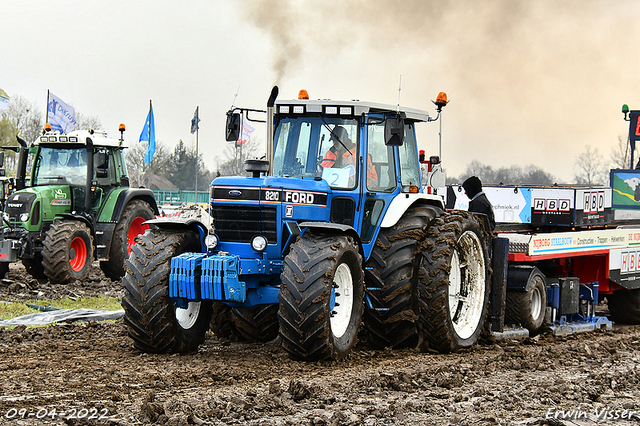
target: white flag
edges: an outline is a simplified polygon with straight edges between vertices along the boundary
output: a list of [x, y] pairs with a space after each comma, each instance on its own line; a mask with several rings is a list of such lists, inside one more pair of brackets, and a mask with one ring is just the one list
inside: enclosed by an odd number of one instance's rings
[[4, 110], [4, 109], [8, 108], [8, 106], [10, 99], [9, 95], [2, 89], [0, 87], [0, 110]]
[[52, 130], [56, 130], [63, 134], [73, 130], [77, 125], [74, 108], [68, 105], [58, 97], [49, 92], [48, 118], [48, 123], [51, 124]]
[[242, 127], [242, 133], [241, 138], [237, 141], [237, 146], [246, 144], [248, 141], [251, 135], [255, 130], [252, 126], [247, 123], [246, 124], [246, 120], [243, 120]]

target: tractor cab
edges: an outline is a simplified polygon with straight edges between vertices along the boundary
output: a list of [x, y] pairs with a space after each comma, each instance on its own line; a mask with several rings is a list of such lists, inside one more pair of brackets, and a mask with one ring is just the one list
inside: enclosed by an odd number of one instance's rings
[[[315, 221], [318, 227], [322, 223], [348, 227], [358, 234], [366, 257], [369, 255], [382, 221], [394, 200], [401, 198], [397, 203], [402, 203], [410, 196], [403, 198], [398, 195], [422, 193], [421, 171], [415, 133], [415, 123], [433, 121], [428, 112], [386, 105], [356, 101], [311, 100], [304, 93], [296, 100], [276, 102], [272, 112], [273, 130], [268, 157], [268, 175], [250, 183], [281, 196], [273, 200], [280, 202], [279, 215], [283, 222]], [[239, 125], [242, 112], [228, 115], [227, 134], [232, 140], [237, 136], [230, 130]], [[215, 188], [220, 184], [232, 183], [225, 178], [214, 180], [214, 210], [216, 206]], [[225, 228], [218, 222], [215, 229]], [[239, 183], [236, 177], [233, 184]]]

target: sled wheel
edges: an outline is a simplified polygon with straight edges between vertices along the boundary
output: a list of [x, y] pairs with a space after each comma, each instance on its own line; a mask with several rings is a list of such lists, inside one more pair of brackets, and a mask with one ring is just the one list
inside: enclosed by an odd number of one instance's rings
[[124, 267], [125, 260], [129, 257], [132, 245], [135, 243], [135, 237], [145, 232], [150, 227], [143, 222], [155, 218], [153, 210], [149, 204], [141, 200], [133, 200], [124, 209], [115, 227], [109, 252], [109, 260], [99, 262], [100, 266], [105, 275], [114, 281], [122, 278], [125, 272]]
[[529, 283], [529, 291], [508, 290], [506, 296], [505, 323], [510, 324], [519, 324], [528, 329], [531, 335], [537, 333], [544, 321], [546, 307], [547, 303], [546, 294], [546, 288], [544, 276], [537, 269], [533, 269], [528, 277]]
[[478, 221], [471, 215], [464, 211], [455, 211], [435, 219], [428, 231], [419, 272], [419, 321], [424, 338], [429, 348], [444, 353], [454, 352], [460, 349], [469, 347], [476, 343], [483, 329], [488, 311], [488, 302], [490, 290], [490, 281], [488, 273], [488, 236]]
[[420, 340], [416, 325], [417, 315], [417, 281], [420, 258], [419, 254], [420, 246], [426, 235], [426, 229], [434, 218], [442, 214], [442, 210], [431, 206], [410, 208], [394, 227], [381, 229], [365, 270], [366, 291], [372, 306], [365, 306], [364, 316], [368, 339], [374, 345], [381, 348], [388, 347], [399, 348], [416, 346]]
[[610, 319], [618, 324], [640, 325], [640, 289], [635, 289], [633, 290], [618, 290], [607, 296], [608, 305], [610, 313]]
[[125, 264], [123, 307], [125, 311], [124, 321], [128, 328], [128, 334], [133, 339], [135, 347], [144, 352], [162, 353], [171, 352], [185, 353], [195, 351], [204, 340], [212, 313], [212, 303], [207, 301], [192, 301], [183, 307], [178, 307], [169, 296], [169, 279], [171, 258], [186, 252], [200, 252], [199, 236], [193, 231], [176, 231], [157, 229], [151, 229], [137, 238], [137, 244], [133, 245], [131, 255]]
[[348, 355], [357, 341], [357, 336], [363, 310], [363, 283], [362, 258], [353, 237], [341, 235], [316, 235], [308, 231], [292, 245], [289, 253], [285, 259], [281, 279], [282, 285], [279, 294], [279, 306], [278, 317], [283, 348], [288, 352], [291, 358], [311, 361], [329, 359], [342, 359]]
[[87, 225], [78, 221], [61, 221], [54, 221], [54, 222], [46, 233], [43, 243], [42, 258], [42, 264], [46, 275], [52, 283], [68, 283], [74, 280], [82, 280], [86, 278], [90, 269], [93, 258], [93, 239]]
[[259, 305], [249, 308], [236, 308], [232, 309], [232, 319], [236, 329], [245, 340], [251, 342], [269, 342], [277, 337], [279, 328], [277, 314], [279, 308], [278, 304], [270, 304], [268, 305]]

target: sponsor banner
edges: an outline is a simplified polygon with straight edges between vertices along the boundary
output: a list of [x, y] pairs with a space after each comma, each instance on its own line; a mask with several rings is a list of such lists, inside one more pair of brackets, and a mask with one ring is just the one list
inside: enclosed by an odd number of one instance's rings
[[610, 230], [601, 230], [557, 233], [539, 234], [534, 234], [531, 238], [528, 252], [530, 256], [541, 255], [559, 254], [573, 252], [604, 250], [637, 246], [640, 248], [640, 229], [612, 229]]

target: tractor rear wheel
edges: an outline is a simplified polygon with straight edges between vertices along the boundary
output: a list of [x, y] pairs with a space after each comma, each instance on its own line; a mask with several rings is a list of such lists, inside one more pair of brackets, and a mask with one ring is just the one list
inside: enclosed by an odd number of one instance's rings
[[612, 295], [607, 295], [608, 306], [610, 313], [611, 320], [619, 324], [628, 324], [636, 325], [640, 324], [640, 289], [635, 289], [626, 291], [624, 290], [615, 291]]
[[124, 321], [128, 328], [128, 334], [133, 339], [135, 347], [144, 352], [160, 353], [173, 352], [185, 353], [195, 351], [199, 344], [203, 342], [212, 314], [212, 303], [208, 301], [189, 302], [186, 307], [178, 307], [169, 296], [169, 279], [171, 258], [186, 252], [199, 252], [201, 248], [198, 235], [191, 231], [176, 231], [157, 229], [152, 229], [137, 238], [137, 244], [132, 246], [132, 252], [125, 264], [126, 273], [123, 279], [125, 289], [122, 304], [125, 311]]
[[149, 204], [141, 200], [133, 200], [125, 207], [115, 228], [109, 252], [109, 260], [100, 262], [100, 267], [106, 276], [115, 281], [120, 279], [125, 275], [124, 264], [125, 260], [129, 257], [130, 252], [136, 236], [145, 232], [150, 227], [143, 222], [154, 218], [154, 212]]
[[74, 280], [83, 280], [88, 274], [94, 257], [93, 240], [89, 227], [84, 222], [60, 220], [53, 223], [45, 235], [42, 253], [44, 272], [52, 283], [68, 283]]
[[455, 352], [462, 348], [467, 348], [476, 343], [484, 327], [488, 311], [490, 288], [488, 244], [488, 236], [478, 221], [466, 211], [456, 211], [438, 217], [428, 231], [419, 271], [419, 321], [424, 339], [428, 346], [422, 349], [433, 349], [443, 353]]
[[352, 237], [343, 235], [316, 235], [307, 230], [292, 246], [289, 253], [286, 257], [281, 275], [280, 303], [278, 315], [283, 348], [288, 352], [291, 358], [310, 361], [330, 359], [341, 359], [347, 357], [357, 341], [358, 329], [362, 318], [364, 293], [363, 289], [364, 279], [361, 256], [356, 243]]
[[251, 342], [268, 342], [274, 339], [278, 336], [279, 325], [277, 315], [279, 307], [278, 304], [268, 304], [264, 305], [257, 305], [250, 308], [232, 308], [232, 317], [235, 327], [244, 340]]
[[431, 206], [410, 208], [394, 227], [381, 229], [377, 240], [365, 269], [366, 290], [373, 307], [365, 307], [365, 324], [369, 341], [377, 347], [391, 347], [395, 348], [414, 347], [420, 342], [416, 321], [418, 316], [416, 303], [418, 270], [420, 258], [419, 253], [420, 245], [426, 234], [426, 229], [434, 218], [442, 214], [442, 210]]

